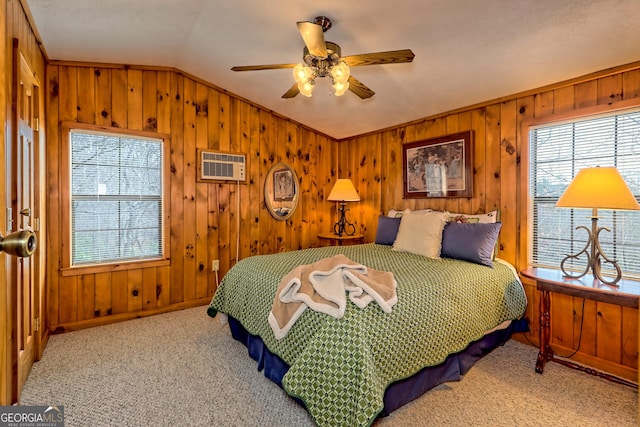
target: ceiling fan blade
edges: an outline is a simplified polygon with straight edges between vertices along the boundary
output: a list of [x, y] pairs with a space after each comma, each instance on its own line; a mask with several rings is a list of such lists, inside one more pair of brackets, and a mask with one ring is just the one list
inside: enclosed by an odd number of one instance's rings
[[297, 26], [300, 33], [310, 54], [316, 57], [325, 58], [328, 56], [322, 26], [311, 22], [303, 21], [297, 22]]
[[371, 97], [376, 93], [363, 84], [354, 77], [350, 75], [349, 80], [349, 90], [355, 94], [362, 99], [366, 99]]
[[400, 50], [379, 52], [346, 56], [341, 58], [351, 67], [359, 66], [383, 64], [404, 63], [412, 62], [415, 55], [410, 49]]
[[268, 65], [264, 65], [242, 66], [235, 66], [230, 69], [236, 71], [251, 71], [262, 70], [279, 69], [294, 68], [296, 64], [272, 64]]
[[286, 92], [282, 96], [282, 98], [288, 99], [297, 96], [299, 93], [298, 85], [297, 83], [293, 83], [295, 84]]

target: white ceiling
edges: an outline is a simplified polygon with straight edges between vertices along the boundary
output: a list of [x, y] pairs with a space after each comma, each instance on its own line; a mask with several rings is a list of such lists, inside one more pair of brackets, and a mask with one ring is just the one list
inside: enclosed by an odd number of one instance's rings
[[[432, 115], [640, 60], [640, 0], [326, 0], [320, 1], [298, 0], [26, 0], [49, 59], [175, 67], [337, 139], [374, 131]], [[296, 27], [296, 21], [311, 21], [320, 14], [332, 19], [333, 27], [325, 33], [325, 39], [339, 44], [344, 55], [403, 49], [412, 49], [416, 56], [412, 63], [353, 67], [352, 75], [377, 93], [364, 101], [349, 91], [342, 97], [331, 96], [329, 79], [319, 79], [312, 97], [280, 98], [294, 83], [290, 69], [241, 72], [229, 71], [232, 66], [301, 62], [304, 44]]]

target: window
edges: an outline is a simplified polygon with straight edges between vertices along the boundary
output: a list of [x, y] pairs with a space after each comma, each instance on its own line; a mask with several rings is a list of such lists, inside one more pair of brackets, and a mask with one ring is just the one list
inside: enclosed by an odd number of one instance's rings
[[[579, 252], [587, 244], [587, 231], [575, 227], [584, 226], [591, 230], [591, 210], [556, 208], [555, 204], [579, 170], [586, 167], [603, 166], [613, 166], [617, 168], [636, 198], [640, 198], [640, 111], [626, 110], [615, 114], [595, 116], [530, 128], [530, 161], [529, 184], [531, 205], [529, 215], [532, 232], [531, 264], [535, 266], [557, 268], [566, 255]], [[602, 210], [598, 211], [598, 226], [610, 229], [599, 233], [603, 253], [618, 262], [625, 277], [640, 278], [640, 211]], [[582, 256], [581, 261], [564, 267], [578, 271], [584, 271], [586, 257]], [[611, 265], [603, 262], [602, 269], [604, 274], [613, 272]]]
[[164, 170], [164, 139], [72, 128], [67, 131], [70, 157], [70, 204], [69, 211], [71, 255], [68, 265], [72, 267], [130, 261], [161, 259], [164, 255], [165, 228], [163, 210], [165, 189]]

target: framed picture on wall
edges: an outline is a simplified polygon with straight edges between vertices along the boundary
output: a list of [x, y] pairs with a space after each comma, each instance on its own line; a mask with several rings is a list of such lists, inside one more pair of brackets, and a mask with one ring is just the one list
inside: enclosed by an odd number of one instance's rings
[[287, 168], [282, 168], [273, 172], [273, 192], [275, 201], [293, 201], [295, 194], [295, 189], [293, 173], [291, 169]]
[[469, 198], [473, 196], [472, 184], [473, 180], [472, 158], [473, 152], [473, 130], [404, 144], [402, 148], [403, 156], [403, 198]]

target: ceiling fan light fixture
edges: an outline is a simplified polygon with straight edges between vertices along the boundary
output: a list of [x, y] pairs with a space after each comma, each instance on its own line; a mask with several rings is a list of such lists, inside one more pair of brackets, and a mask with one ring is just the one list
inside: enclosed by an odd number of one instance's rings
[[350, 69], [348, 65], [347, 65], [345, 61], [341, 61], [331, 68], [330, 72], [334, 83], [338, 83], [343, 84], [348, 82], [350, 75]]
[[303, 83], [298, 83], [298, 88], [300, 93], [306, 97], [311, 97], [312, 95], [313, 88], [315, 83], [314, 80], [309, 80]]
[[297, 64], [293, 69], [293, 75], [296, 82], [300, 85], [304, 84], [308, 82], [313, 79], [313, 75], [314, 73], [312, 69], [308, 66], [303, 64]]
[[344, 83], [334, 82], [333, 84], [333, 88], [336, 92], [335, 93], [336, 96], [342, 96], [349, 88], [349, 82]]
[[361, 99], [369, 99], [376, 93], [350, 74], [350, 67], [370, 65], [402, 63], [412, 62], [415, 55], [410, 49], [367, 53], [342, 57], [340, 45], [324, 39], [324, 34], [332, 25], [331, 20], [324, 16], [318, 16], [314, 22], [304, 21], [297, 22], [298, 31], [304, 42], [303, 59], [304, 63], [292, 64], [293, 63], [244, 66], [235, 66], [230, 69], [234, 71], [248, 71], [292, 68], [295, 82], [281, 97], [285, 99], [292, 99], [300, 93], [307, 97], [311, 96], [316, 78], [330, 77], [336, 96], [341, 96], [348, 89]]

